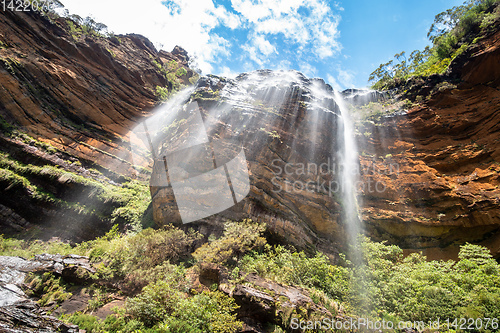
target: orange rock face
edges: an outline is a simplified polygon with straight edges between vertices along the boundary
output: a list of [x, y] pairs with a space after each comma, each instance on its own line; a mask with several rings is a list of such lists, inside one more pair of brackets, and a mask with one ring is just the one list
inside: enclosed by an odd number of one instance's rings
[[[194, 72], [189, 69], [187, 53], [177, 46], [172, 52], [157, 51], [150, 41], [139, 35], [105, 37], [91, 32], [84, 34], [78, 24], [63, 18], [57, 18], [54, 22], [34, 12], [21, 12], [3, 11], [0, 15], [0, 147], [1, 170], [0, 185], [0, 233], [45, 239], [53, 237], [78, 241], [91, 239], [105, 232], [115, 223], [125, 227], [125, 222], [114, 220], [110, 214], [122, 204], [96, 195], [99, 185], [111, 186], [116, 193], [131, 174], [130, 144], [126, 135], [135, 122], [147, 115], [157, 102], [156, 90], [166, 93], [181, 83], [188, 84]], [[60, 177], [53, 175], [63, 170], [84, 178], [77, 185], [68, 175]], [[45, 166], [53, 172], [52, 176], [47, 171], [33, 172], [36, 168]]]
[[36, 138], [47, 142], [77, 157], [120, 170], [128, 170], [126, 135], [135, 121], [146, 114], [156, 104], [155, 88], [169, 86], [169, 82], [162, 73], [161, 65], [173, 60], [179, 68], [184, 67], [186, 71], [182, 78], [186, 84], [193, 73], [187, 66], [187, 56], [180, 47], [170, 53], [164, 51], [158, 52], [149, 40], [139, 35], [116, 36], [111, 38], [82, 36], [72, 32], [65, 19], [58, 19], [55, 24], [33, 12], [17, 12], [5, 11], [0, 17], [0, 117]]
[[368, 233], [376, 239], [389, 239], [409, 250], [418, 249], [433, 258], [456, 257], [459, 245], [465, 242], [476, 242], [488, 246], [496, 256], [500, 256], [500, 178], [500, 152], [498, 143], [500, 139], [500, 34], [498, 33], [480, 44], [460, 66], [452, 63], [451, 77], [456, 77], [456, 84], [437, 90], [426, 103], [413, 108], [405, 115], [382, 118], [379, 122], [364, 127], [359, 131], [372, 133], [369, 137], [359, 136], [363, 154], [360, 158], [365, 171], [362, 177], [365, 182], [369, 180], [383, 184], [384, 191], [362, 192], [363, 207], [362, 214], [367, 225]]

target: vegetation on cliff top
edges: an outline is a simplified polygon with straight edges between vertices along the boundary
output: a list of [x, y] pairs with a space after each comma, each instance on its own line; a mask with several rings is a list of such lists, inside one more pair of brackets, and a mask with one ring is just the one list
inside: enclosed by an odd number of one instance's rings
[[466, 0], [462, 5], [454, 7], [436, 15], [434, 22], [431, 26], [427, 35], [433, 45], [422, 50], [414, 50], [407, 58], [405, 50], [395, 55], [393, 60], [383, 64], [370, 74], [369, 81], [374, 83], [372, 87], [379, 90], [389, 89], [413, 76], [427, 77], [433, 74], [441, 74], [445, 72], [452, 60], [461, 54], [470, 46], [497, 28], [500, 17], [500, 0]]

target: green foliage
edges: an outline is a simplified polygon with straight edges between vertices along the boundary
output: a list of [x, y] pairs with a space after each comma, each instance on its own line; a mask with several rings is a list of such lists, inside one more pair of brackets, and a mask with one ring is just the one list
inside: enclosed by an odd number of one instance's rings
[[5, 69], [11, 74], [14, 75], [19, 71], [20, 67], [22, 67], [22, 64], [16, 59], [18, 58], [8, 57], [0, 57], [0, 61]]
[[[121, 185], [115, 184], [96, 171], [99, 181], [76, 174], [57, 167], [48, 165], [38, 166], [29, 164], [25, 165], [13, 159], [8, 154], [0, 153], [0, 182], [5, 182], [10, 190], [24, 191], [35, 200], [58, 205], [63, 208], [68, 208], [80, 213], [88, 214], [97, 211], [104, 210], [104, 204], [111, 204], [113, 208], [110, 214], [102, 211], [103, 218], [107, 218], [112, 222], [119, 222], [123, 224], [129, 224], [136, 230], [140, 230], [144, 214], [150, 202], [148, 184], [133, 179]], [[35, 184], [41, 180], [53, 183], [59, 183], [63, 186], [74, 184], [84, 188], [86, 195], [82, 195], [76, 201], [66, 201], [57, 197], [55, 193], [50, 192], [41, 186]], [[44, 149], [49, 152], [52, 146], [45, 144]]]
[[432, 43], [432, 47], [427, 46], [423, 51], [414, 50], [407, 60], [404, 51], [394, 56], [394, 60], [382, 64], [370, 74], [368, 81], [374, 82], [373, 89], [387, 89], [395, 79], [407, 80], [411, 76], [428, 76], [434, 74], [441, 74], [445, 72], [452, 60], [465, 51], [469, 45], [473, 44], [483, 36], [493, 30], [500, 17], [500, 11], [499, 0], [466, 0], [463, 5], [454, 7], [436, 15], [434, 22], [431, 26], [427, 35]]
[[267, 241], [261, 235], [265, 229], [265, 225], [246, 219], [241, 222], [226, 222], [224, 234], [221, 238], [212, 241], [203, 245], [193, 253], [193, 257], [198, 261], [222, 263], [234, 263], [242, 256], [249, 251], [263, 247]]
[[25, 281], [27, 287], [26, 291], [27, 295], [37, 297], [39, 298], [38, 303], [42, 306], [50, 305], [54, 303], [60, 303], [72, 296], [72, 294], [67, 292], [65, 287], [60, 278], [56, 278], [52, 273], [47, 272], [40, 275], [33, 273], [29, 273], [26, 278]]
[[25, 258], [30, 258], [38, 254], [44, 253], [55, 254], [60, 254], [64, 255], [82, 253], [76, 248], [72, 248], [69, 244], [57, 241], [44, 242], [37, 240], [33, 241], [29, 241], [11, 238], [6, 238], [2, 235], [0, 235], [0, 255], [9, 256], [17, 256]]
[[359, 297], [350, 299], [350, 308], [357, 313], [370, 313], [374, 316], [378, 314], [406, 320], [427, 321], [437, 318], [457, 318], [467, 316], [473, 318], [490, 316], [497, 317], [500, 313], [500, 309], [491, 306], [500, 296], [500, 278], [498, 274], [500, 266], [491, 256], [486, 248], [480, 246], [467, 244], [461, 247], [458, 262], [451, 261], [428, 261], [422, 255], [412, 254], [404, 258], [399, 247], [372, 242], [367, 239], [363, 239], [361, 245], [363, 256], [364, 266], [352, 267], [352, 275], [351, 286], [352, 290], [364, 291], [364, 295], [358, 292]]
[[4, 134], [10, 135], [14, 129], [14, 126], [9, 123], [0, 115], [0, 129], [3, 135]]
[[199, 238], [198, 234], [192, 231], [187, 233], [174, 227], [169, 227], [163, 230], [146, 229], [136, 235], [106, 235], [85, 245], [90, 249], [89, 256], [93, 262], [99, 262], [97, 267], [99, 275], [107, 279], [123, 279], [123, 283], [134, 289], [139, 289], [149, 283], [166, 277], [178, 281], [183, 274], [185, 268], [172, 264], [189, 260], [192, 245]]
[[193, 85], [197, 82], [200, 76], [198, 73], [194, 73], [192, 77], [189, 78], [189, 83]]
[[204, 291], [202, 294], [198, 294], [191, 298], [184, 298], [178, 304], [176, 310], [162, 325], [169, 327], [171, 332], [176, 332], [180, 333], [187, 332], [197, 332], [202, 333], [206, 332], [223, 333], [238, 332], [242, 327], [242, 323], [236, 319], [236, 314], [233, 312], [238, 308], [233, 299], [218, 291]]
[[184, 293], [173, 286], [171, 280], [159, 280], [145, 287], [141, 293], [137, 296], [128, 300], [126, 306], [127, 312], [132, 318], [140, 321], [150, 327], [155, 325], [166, 318], [169, 314], [173, 313], [177, 306], [184, 297]]
[[[408, 321], [429, 321], [438, 318], [500, 318], [500, 266], [485, 247], [469, 244], [461, 246], [458, 261], [429, 261], [420, 254], [414, 253], [405, 257], [401, 248], [361, 237], [354, 252], [361, 255], [351, 262], [340, 254], [339, 264], [333, 265], [328, 257], [319, 253], [311, 257], [292, 248], [266, 245], [262, 235], [265, 226], [248, 220], [241, 222], [228, 222], [222, 236], [199, 247], [192, 255], [199, 261], [233, 265], [231, 277], [236, 280], [248, 273], [254, 273], [285, 285], [298, 285], [307, 289], [312, 300], [326, 307], [335, 315], [341, 306], [348, 315], [369, 317], [375, 320]], [[0, 254], [18, 253], [23, 256], [44, 252], [76, 253], [89, 256], [97, 266], [99, 277], [134, 290], [136, 296], [128, 299], [124, 307], [104, 320], [85, 314], [77, 313], [62, 318], [92, 332], [237, 332], [242, 326], [235, 314], [237, 307], [233, 299], [218, 291], [209, 291], [198, 294], [190, 294], [189, 270], [184, 267], [200, 237], [197, 233], [172, 227], [156, 231], [149, 229], [133, 234], [120, 234], [117, 224], [106, 235], [74, 247], [61, 243], [28, 242], [0, 237]], [[51, 273], [28, 275], [26, 282], [28, 293], [38, 298], [41, 305], [61, 303], [71, 295], [62, 280]], [[108, 290], [92, 286], [93, 294], [86, 311], [93, 311], [109, 301]]]
[[[247, 273], [254, 273], [285, 285], [297, 285], [306, 288], [313, 301], [326, 307], [333, 313], [337, 313], [340, 306], [349, 315], [391, 320], [429, 321], [438, 318], [498, 318], [500, 314], [500, 266], [485, 247], [469, 244], [461, 246], [458, 261], [428, 261], [423, 255], [414, 253], [405, 257], [401, 248], [361, 237], [356, 247], [361, 256], [352, 262], [340, 255], [339, 264], [333, 265], [328, 257], [320, 253], [312, 257], [289, 248], [265, 245], [261, 234], [264, 230], [263, 226], [249, 220], [241, 222], [227, 222], [224, 234], [197, 249], [194, 255], [198, 261], [234, 264], [231, 277], [237, 279]], [[63, 318], [91, 332], [235, 332], [242, 328], [235, 314], [236, 306], [233, 299], [215, 290], [194, 295], [190, 294], [190, 280], [183, 263], [189, 262], [194, 244], [201, 237], [193, 231], [186, 232], [174, 227], [156, 231], [147, 229], [135, 234], [121, 234], [115, 225], [106, 235], [72, 248], [62, 243], [27, 242], [0, 237], [0, 254], [28, 254], [53, 251], [89, 255], [96, 264], [99, 276], [141, 293], [127, 300], [125, 307], [103, 320], [85, 314], [77, 313]], [[71, 295], [62, 280], [51, 273], [28, 275], [26, 282], [28, 293], [38, 298], [41, 305], [61, 303]], [[86, 311], [93, 311], [109, 301], [109, 292], [97, 286], [93, 292]]]
[[[155, 96], [157, 97], [159, 104], [167, 100], [172, 96], [172, 94], [180, 90], [185, 86], [182, 79], [188, 73], [187, 69], [178, 64], [175, 60], [171, 60], [171, 61], [165, 64], [160, 63], [160, 62], [152, 57], [151, 56], [151, 60], [157, 69], [166, 80], [168, 82], [166, 87], [158, 86], [155, 87]], [[194, 82], [189, 81], [192, 85]]]
[[178, 69], [177, 70], [175, 73], [176, 76], [179, 77], [183, 76], [187, 74], [187, 70], [183, 67], [182, 67]]
[[263, 277], [271, 279], [281, 283], [288, 284], [300, 285], [313, 288], [324, 291], [329, 296], [336, 299], [347, 300], [349, 273], [346, 267], [331, 265], [328, 258], [321, 253], [317, 253], [315, 257], [310, 258], [303, 252], [293, 252], [281, 246], [277, 246], [272, 248], [268, 246], [266, 251], [260, 254], [255, 252], [244, 257], [240, 262], [238, 266], [242, 271], [255, 273]]
[[276, 130], [271, 131], [267, 131], [266, 128], [260, 128], [260, 130], [266, 133], [269, 137], [279, 139], [282, 137], [279, 134]]
[[93, 286], [91, 286], [91, 295], [92, 297], [88, 302], [85, 312], [92, 312], [100, 308], [112, 300], [110, 296], [110, 294], [106, 288], [98, 286], [99, 287]]
[[88, 314], [84, 314], [77, 312], [70, 315], [62, 315], [61, 320], [78, 325], [80, 329], [86, 330], [86, 332], [99, 333], [135, 333], [139, 332], [144, 333], [154, 333], [163, 332], [156, 329], [152, 329], [146, 328], [142, 322], [135, 320], [129, 320], [121, 315], [108, 315], [104, 321], [94, 316]]
[[132, 226], [135, 231], [139, 231], [142, 227], [143, 218], [151, 200], [149, 189], [147, 183], [135, 180], [131, 180], [120, 187], [115, 187], [113, 193], [108, 198], [117, 203], [118, 207], [114, 209], [111, 215], [111, 220], [114, 222], [124, 221]]
[[402, 249], [396, 246], [371, 241], [367, 238], [361, 238], [357, 249], [362, 255], [360, 263], [354, 265], [348, 260], [343, 259], [343, 266], [331, 265], [327, 257], [318, 253], [315, 257], [309, 258], [302, 252], [294, 252], [279, 246], [273, 248], [267, 247], [266, 252], [246, 255], [238, 264], [239, 272], [251, 272], [284, 284], [300, 285], [309, 289], [314, 301], [332, 309], [336, 308], [334, 300], [341, 302], [349, 314], [357, 316], [365, 315], [375, 319], [423, 321], [427, 322], [438, 317], [445, 318], [494, 318], [500, 316], [500, 310], [496, 305], [500, 297], [500, 266], [491, 256], [487, 249], [480, 246], [468, 244], [461, 247], [458, 262], [451, 261], [427, 261], [425, 257], [415, 253], [404, 258]]
[[69, 31], [70, 36], [76, 41], [83, 37], [95, 37], [99, 38], [109, 36], [111, 35], [107, 31], [107, 26], [104, 24], [96, 21], [90, 16], [83, 18], [76, 14], [71, 14], [73, 15], [66, 14], [64, 21], [66, 24]]
[[171, 90], [170, 92], [167, 87], [156, 86], [155, 91], [155, 95], [160, 102], [162, 102], [167, 101], [171, 94]]
[[220, 292], [216, 291], [203, 292], [192, 297], [188, 297], [175, 286], [172, 285], [172, 281], [168, 280], [160, 280], [145, 287], [142, 293], [135, 297], [128, 300], [126, 306], [127, 312], [130, 317], [143, 323], [148, 327], [157, 326], [167, 332], [197, 332], [201, 333], [208, 332], [220, 333], [227, 332], [235, 332], [242, 328], [241, 322], [237, 321], [234, 311], [238, 308], [233, 299]]

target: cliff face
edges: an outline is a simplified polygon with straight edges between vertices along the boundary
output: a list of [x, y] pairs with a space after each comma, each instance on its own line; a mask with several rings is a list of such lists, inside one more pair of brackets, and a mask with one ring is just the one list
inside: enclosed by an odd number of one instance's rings
[[[214, 225], [222, 218], [237, 220], [248, 218], [266, 223], [271, 233], [285, 241], [301, 248], [318, 248], [330, 253], [338, 252], [344, 233], [344, 226], [341, 221], [341, 195], [337, 192], [338, 180], [335, 174], [337, 154], [341, 145], [338, 136], [342, 131], [340, 112], [332, 89], [321, 80], [307, 78], [296, 71], [274, 71], [263, 70], [239, 75], [234, 81], [212, 76], [200, 79], [194, 90], [175, 103], [166, 106], [169, 112], [182, 109], [182, 105], [195, 105], [193, 113], [178, 120], [161, 116], [162, 109], [150, 123], [146, 122], [146, 127], [159, 126], [157, 132], [149, 131], [149, 137], [155, 146], [153, 156], [157, 156], [153, 169], [151, 192], [153, 199], [154, 220], [159, 224], [181, 223], [181, 215], [196, 215], [198, 211], [221, 207], [221, 202], [229, 201], [220, 214], [209, 216], [196, 222], [197, 225]], [[234, 167], [230, 174], [232, 186], [239, 200], [234, 204], [229, 191], [226, 199], [223, 195], [226, 176], [211, 184], [201, 182], [191, 183], [188, 189], [179, 187], [188, 180], [212, 172], [214, 178], [216, 172], [239, 160], [239, 155], [245, 167]], [[195, 132], [193, 128], [193, 115], [199, 111], [208, 137], [207, 142], [191, 146], [186, 143]], [[179, 196], [180, 192], [188, 192], [189, 196]], [[174, 152], [178, 146], [189, 146]], [[247, 177], [248, 189], [243, 183]]]
[[[82, 34], [70, 21], [61, 18], [52, 23], [37, 14], [6, 11], [0, 17], [0, 107], [2, 142], [0, 213], [2, 226], [7, 232], [25, 232], [34, 225], [48, 223], [52, 228], [44, 234], [79, 240], [91, 238], [114, 223], [140, 219], [142, 213], [119, 210], [124, 205], [135, 206], [131, 199], [145, 194], [146, 188], [137, 189], [126, 176], [131, 174], [131, 159], [127, 134], [157, 103], [157, 86], [172, 90], [178, 82], [188, 84], [194, 74], [189, 68], [186, 52], [178, 47], [171, 52], [157, 51], [147, 39], [139, 35], [116, 36], [108, 38]], [[357, 119], [357, 139], [360, 152], [361, 178], [360, 199], [362, 217], [369, 235], [378, 240], [386, 239], [409, 250], [423, 250], [432, 257], [455, 257], [458, 245], [467, 241], [485, 244], [498, 256], [500, 252], [499, 183], [500, 153], [497, 147], [499, 132], [500, 37], [498, 33], [480, 42], [453, 62], [447, 75], [414, 82], [405, 93], [419, 102], [406, 111], [400, 110], [401, 102], [394, 104], [393, 112], [382, 106], [372, 108], [368, 102], [387, 98], [378, 92], [363, 96], [355, 90], [345, 92], [346, 100], [352, 102], [354, 115]], [[346, 224], [342, 222], [343, 200], [338, 190], [338, 150], [342, 144], [339, 108], [333, 91], [320, 80], [310, 80], [297, 73], [260, 72], [242, 75], [235, 80], [212, 77], [202, 78], [187, 100], [197, 103], [201, 115], [206, 122], [216, 110], [237, 110], [213, 119], [207, 135], [213, 140], [221, 138], [232, 144], [223, 147], [222, 164], [230, 161], [238, 147], [244, 147], [251, 187], [247, 197], [231, 208], [199, 224], [203, 226], [224, 218], [239, 219], [248, 217], [266, 222], [274, 235], [303, 248], [319, 248], [331, 253], [345, 245]], [[152, 186], [154, 218], [158, 224], [181, 222], [173, 195], [168, 186]], [[176, 123], [177, 139], [182, 140], [189, 127]], [[155, 161], [154, 172], [165, 171], [163, 161]], [[194, 174], [203, 172], [186, 163], [185, 168]], [[313, 169], [327, 162], [327, 170]], [[124, 190], [126, 199], [113, 195]], [[26, 134], [9, 135], [14, 129]], [[364, 119], [356, 113], [360, 108], [365, 114]]]
[[[468, 242], [480, 243], [489, 247], [496, 256], [500, 255], [500, 192], [499, 186], [500, 159], [498, 147], [499, 131], [499, 33], [484, 40], [452, 63], [448, 74], [411, 83], [406, 95], [420, 102], [411, 106], [403, 105], [404, 96], [397, 102], [387, 101], [387, 94], [344, 91], [344, 99], [351, 104], [351, 111], [356, 119], [360, 167], [359, 199], [361, 216], [367, 233], [376, 240], [387, 240], [410, 251], [421, 250], [431, 258], [456, 258], [459, 245]], [[346, 244], [347, 225], [342, 215], [346, 207], [342, 193], [331, 187], [330, 180], [338, 183], [342, 176], [337, 170], [326, 176], [309, 169], [309, 163], [316, 166], [332, 162], [338, 166], [338, 153], [342, 144], [339, 137], [343, 130], [336, 120], [341, 117], [332, 91], [325, 90], [319, 94], [312, 81], [295, 78], [283, 89], [270, 72], [259, 72], [273, 87], [262, 86], [257, 80], [245, 86], [248, 74], [231, 81], [213, 79], [200, 83], [186, 102], [197, 101], [206, 121], [214, 108], [222, 108], [229, 103], [234, 92], [228, 93], [228, 87], [236, 86], [248, 104], [238, 104], [245, 112], [233, 107], [231, 115], [239, 115], [239, 120], [219, 118], [220, 125], [229, 126], [232, 130], [244, 128], [246, 136], [243, 140], [249, 168], [251, 189], [246, 199], [219, 215], [208, 219], [248, 217], [266, 222], [274, 232], [295, 245], [306, 247], [312, 246], [332, 253]], [[171, 188], [152, 187], [156, 223], [180, 222]], [[315, 108], [319, 105], [322, 114], [332, 114], [332, 120], [318, 118]], [[163, 161], [156, 163], [155, 172], [164, 172]], [[318, 98], [330, 99], [331, 103], [318, 104]], [[323, 192], [319, 186], [325, 182], [330, 185]], [[186, 133], [187, 127], [176, 133]]]
[[119, 155], [120, 142], [131, 126], [132, 122], [143, 115], [154, 106], [157, 99], [154, 94], [156, 86], [172, 87], [162, 71], [161, 65], [173, 60], [178, 68], [186, 68], [186, 72], [181, 79], [186, 83], [193, 73], [187, 66], [188, 57], [179, 48], [170, 53], [156, 50], [150, 41], [139, 35], [116, 36], [107, 38], [81, 34], [72, 30], [67, 20], [60, 18], [53, 24], [43, 17], [32, 12], [19, 12], [5, 11], [0, 18], [0, 51], [1, 63], [0, 80], [2, 87], [0, 98], [0, 114], [3, 119], [35, 137], [39, 137], [55, 146], [77, 156], [103, 164], [116, 164], [118, 160], [93, 148], [101, 149], [111, 154]]
[[[130, 180], [121, 175], [130, 176], [130, 146], [126, 135], [134, 122], [147, 114], [157, 102], [156, 90], [160, 87], [166, 93], [181, 84], [188, 84], [194, 72], [189, 69], [187, 53], [177, 46], [172, 52], [157, 51], [150, 41], [139, 35], [103, 37], [94, 31], [85, 31], [78, 23], [60, 17], [52, 21], [34, 12], [19, 12], [5, 11], [0, 14], [0, 111], [1, 145], [0, 209], [2, 232], [8, 233], [29, 231], [33, 225], [52, 224], [54, 236], [79, 240], [91, 238], [108, 228], [112, 222], [123, 222], [112, 217], [127, 199], [118, 193], [126, 189]], [[50, 237], [50, 231], [45, 236]]]
[[408, 112], [388, 114], [363, 123], [360, 132], [371, 134], [358, 136], [362, 150], [361, 163], [364, 168], [363, 180], [383, 183], [383, 191], [364, 192], [362, 196], [363, 206], [362, 213], [369, 233], [376, 239], [387, 239], [408, 249], [422, 249], [431, 257], [456, 257], [459, 243], [476, 242], [488, 246], [496, 256], [500, 256], [500, 191], [499, 187], [500, 153], [498, 146], [500, 138], [500, 33], [496, 33], [478, 44], [452, 63], [447, 74], [441, 77], [432, 77], [415, 85], [408, 90], [407, 94], [424, 102], [411, 108]]

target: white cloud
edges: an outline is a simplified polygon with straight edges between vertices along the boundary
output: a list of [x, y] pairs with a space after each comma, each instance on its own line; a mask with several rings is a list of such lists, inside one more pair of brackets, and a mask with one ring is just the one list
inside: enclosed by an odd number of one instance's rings
[[301, 62], [303, 63], [300, 63], [299, 68], [300, 72], [301, 72], [306, 75], [306, 76], [311, 77], [315, 76], [317, 71], [316, 68], [309, 64], [305, 62]]
[[347, 88], [354, 88], [354, 83], [355, 73], [349, 70], [345, 70], [340, 67], [340, 65], [336, 65], [334, 71], [336, 72], [336, 76], [332, 75], [332, 73], [329, 73], [326, 75], [327, 81], [334, 89], [339, 91], [343, 90]]
[[264, 36], [260, 35], [256, 35], [253, 40], [253, 43], [258, 50], [264, 55], [269, 55], [272, 53], [276, 52], [275, 48]]
[[324, 0], [230, 0], [232, 6], [215, 4], [213, 0], [143, 0], [139, 2], [111, 0], [61, 0], [68, 10], [83, 17], [91, 15], [98, 21], [107, 24], [110, 30], [118, 34], [137, 33], [146, 36], [159, 48], [170, 50], [176, 45], [183, 46], [196, 61], [199, 68], [206, 74], [225, 65], [224, 61], [234, 56], [231, 51], [241, 56], [239, 68], [255, 70], [255, 66], [272, 68], [286, 60], [290, 66], [299, 59], [308, 63], [325, 60], [338, 54], [342, 48], [339, 42], [338, 24], [340, 20], [339, 12], [343, 9], [336, 3], [330, 5]]
[[276, 66], [270, 67], [274, 69], [279, 69], [286, 70], [292, 68], [292, 64], [291, 61], [284, 59], [285, 60], [281, 60]]
[[355, 76], [353, 72], [348, 70], [344, 70], [339, 67], [338, 70], [338, 75], [337, 77], [344, 87], [352, 87], [355, 85], [353, 84], [354, 76]]
[[239, 73], [232, 71], [229, 67], [225, 66], [224, 66], [218, 71], [220, 72], [216, 74], [218, 75], [229, 78], [235, 78]]
[[329, 83], [335, 90], [339, 91], [343, 90], [342, 88], [337, 81], [331, 74], [327, 74], [327, 83]]
[[205, 72], [211, 72], [213, 64], [219, 55], [227, 55], [230, 43], [222, 37], [211, 32], [216, 27], [222, 25], [231, 29], [239, 28], [241, 22], [239, 17], [222, 6], [215, 6], [212, 0], [174, 0], [166, 1], [154, 0], [131, 1], [73, 0], [61, 0], [66, 8], [72, 13], [76, 13], [82, 16], [92, 15], [96, 20], [105, 23], [111, 31], [122, 34], [127, 33], [136, 33], [144, 35], [154, 42], [156, 46], [170, 50], [176, 45], [180, 45], [197, 58], [198, 66]]
[[[297, 51], [302, 52], [303, 48], [322, 59], [333, 56], [341, 50], [341, 46], [337, 39], [339, 38], [338, 25], [341, 17], [333, 13], [332, 8], [327, 5], [327, 3], [321, 0], [232, 0], [233, 7], [249, 25], [253, 25], [253, 29], [260, 34], [282, 35], [285, 40], [289, 40], [302, 46], [302, 48], [297, 48]], [[307, 45], [312, 46], [308, 48], [303, 47]]]

